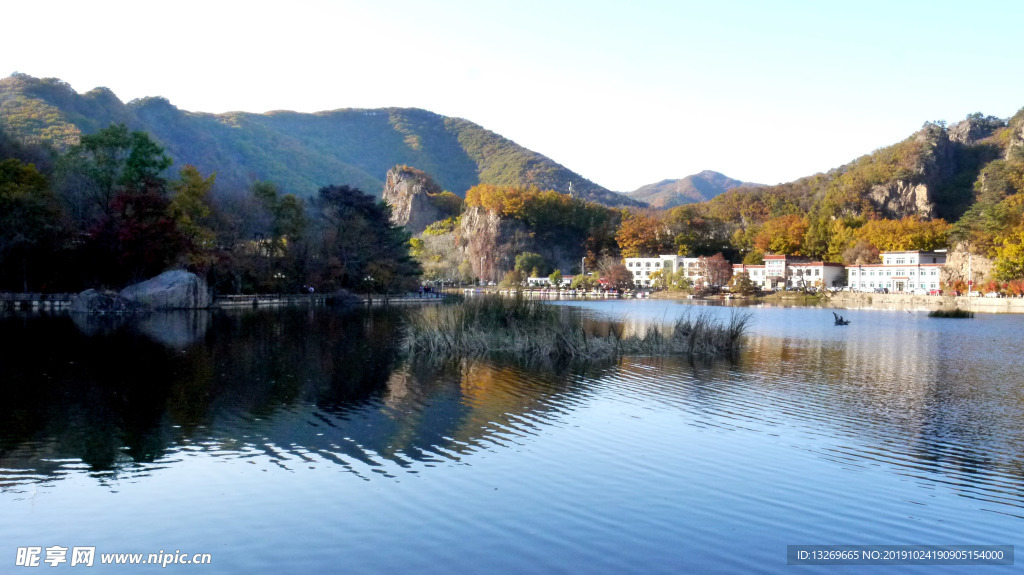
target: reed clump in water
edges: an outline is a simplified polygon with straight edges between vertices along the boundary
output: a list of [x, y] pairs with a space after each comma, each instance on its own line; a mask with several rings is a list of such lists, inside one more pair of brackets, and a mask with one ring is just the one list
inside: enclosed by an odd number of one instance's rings
[[974, 312], [963, 310], [959, 308], [955, 308], [951, 310], [937, 310], [931, 311], [927, 317], [950, 318], [974, 318]]
[[604, 333], [588, 328], [579, 309], [565, 306], [555, 306], [519, 297], [484, 296], [453, 305], [426, 307], [411, 315], [407, 321], [405, 331], [405, 346], [411, 353], [474, 356], [496, 353], [522, 354], [553, 359], [562, 358], [605, 358], [623, 355], [656, 355], [679, 354], [726, 355], [737, 349], [750, 321], [750, 314], [733, 314], [727, 324], [716, 320], [709, 313], [688, 314], [670, 323], [650, 327], [641, 335], [624, 335], [623, 325], [612, 322]]

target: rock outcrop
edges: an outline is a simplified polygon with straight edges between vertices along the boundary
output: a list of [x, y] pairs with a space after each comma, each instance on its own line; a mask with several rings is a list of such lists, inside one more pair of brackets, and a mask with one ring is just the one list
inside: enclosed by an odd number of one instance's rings
[[462, 213], [459, 226], [456, 230], [457, 244], [462, 248], [465, 259], [471, 264], [474, 275], [485, 280], [501, 281], [505, 273], [514, 269], [516, 256], [524, 252], [533, 252], [541, 255], [548, 265], [561, 270], [566, 274], [580, 263], [580, 259], [584, 254], [582, 248], [571, 243], [541, 240], [518, 219], [505, 218], [475, 205]]
[[934, 204], [929, 196], [928, 186], [924, 184], [915, 184], [902, 180], [896, 180], [886, 184], [876, 185], [871, 188], [869, 195], [870, 200], [884, 217], [892, 219], [899, 219], [908, 215], [915, 215], [925, 218], [934, 218]]
[[126, 287], [120, 292], [120, 296], [134, 303], [153, 309], [163, 310], [182, 309], [206, 309], [212, 305], [212, 296], [209, 288], [205, 281], [194, 274], [183, 270], [172, 270], [146, 281]]
[[886, 183], [873, 186], [870, 191], [868, 197], [876, 209], [886, 218], [899, 219], [908, 216], [916, 216], [924, 218], [932, 218], [936, 216], [935, 201], [935, 192], [943, 182], [948, 181], [958, 173], [958, 148], [963, 146], [959, 143], [951, 141], [948, 131], [937, 125], [930, 124], [917, 133], [914, 138], [919, 150], [910, 174], [906, 177], [894, 179]]
[[405, 166], [398, 166], [388, 171], [382, 197], [392, 208], [392, 224], [403, 226], [412, 234], [419, 234], [430, 224], [447, 216], [431, 199], [431, 195], [441, 194], [442, 190], [429, 175], [419, 170]]
[[1021, 148], [1024, 148], [1024, 119], [1019, 112], [1010, 122], [1009, 126], [1011, 130], [1011, 137], [1005, 153], [1005, 159], [1008, 160], [1021, 153]]
[[462, 215], [459, 227], [456, 231], [459, 245], [463, 246], [466, 259], [470, 262], [474, 275], [485, 280], [501, 280], [504, 272], [513, 268], [516, 255], [530, 249], [530, 236], [522, 222], [509, 218], [504, 218], [477, 205], [466, 210]]
[[981, 283], [992, 275], [994, 268], [994, 261], [986, 257], [976, 254], [972, 254], [966, 244], [961, 243], [948, 253], [946, 263], [941, 270], [941, 281], [947, 285], [956, 281], [966, 281], [970, 278], [974, 283], [973, 290], [980, 290]]
[[990, 116], [986, 117], [979, 114], [969, 115], [965, 120], [949, 126], [947, 130], [950, 140], [967, 145], [971, 145], [985, 138], [990, 136], [998, 129], [1006, 125], [1004, 120]]

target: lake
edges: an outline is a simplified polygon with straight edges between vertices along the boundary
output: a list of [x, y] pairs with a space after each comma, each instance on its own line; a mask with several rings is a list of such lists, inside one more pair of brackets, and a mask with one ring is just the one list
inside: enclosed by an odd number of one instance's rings
[[[5, 316], [0, 326], [0, 573], [14, 570], [19, 547], [52, 547], [96, 547], [94, 572], [365, 573], [504, 573], [861, 572], [862, 567], [787, 567], [787, 545], [1020, 545], [1024, 528], [1024, 340], [1021, 316], [979, 314], [968, 320], [932, 319], [918, 311], [849, 310], [850, 326], [835, 327], [830, 309], [699, 306], [657, 300], [573, 302], [595, 318], [613, 317], [635, 330], [686, 313], [753, 314], [744, 349], [733, 359], [627, 357], [615, 362], [550, 364], [534, 358], [448, 361], [401, 357], [398, 346], [402, 310], [340, 311], [303, 309], [157, 314], [132, 322], [52, 316]], [[209, 555], [211, 565], [100, 565], [102, 554]], [[903, 567], [904, 572], [965, 572], [962, 567]]]

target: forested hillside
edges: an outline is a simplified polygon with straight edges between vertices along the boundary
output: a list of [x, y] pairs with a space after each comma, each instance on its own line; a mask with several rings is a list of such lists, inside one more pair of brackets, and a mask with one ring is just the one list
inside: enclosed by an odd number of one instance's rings
[[[223, 292], [299, 289], [310, 286], [367, 290], [388, 289], [413, 282], [422, 267], [425, 279], [439, 281], [516, 278], [525, 273], [593, 271], [612, 275], [621, 257], [678, 254], [757, 264], [765, 254], [787, 254], [849, 264], [878, 262], [880, 251], [951, 249], [960, 261], [972, 254], [993, 260], [980, 272], [988, 290], [1024, 294], [1024, 109], [1007, 120], [975, 113], [953, 125], [929, 122], [905, 140], [877, 150], [836, 169], [775, 186], [734, 188], [707, 201], [662, 209], [598, 205], [589, 200], [625, 197], [594, 185], [544, 157], [524, 149], [472, 123], [419, 110], [342, 110], [322, 113], [206, 114], [181, 111], [159, 97], [123, 104], [107, 89], [78, 94], [59, 81], [13, 76], [0, 82], [0, 289], [46, 290], [122, 284], [176, 266], [203, 272]], [[403, 223], [391, 220], [393, 208], [359, 191], [381, 192], [383, 177], [391, 169], [431, 182], [422, 199], [441, 210], [419, 215], [411, 244], [396, 226], [416, 219], [402, 211]], [[963, 289], [964, 272], [943, 279], [949, 289]], [[565, 195], [571, 180], [575, 197]], [[457, 191], [465, 201], [443, 191]]]
[[[706, 255], [721, 252], [736, 262], [761, 263], [764, 253], [794, 255], [832, 262], [875, 263], [880, 251], [949, 249], [994, 259], [993, 273], [985, 279], [989, 290], [1006, 290], [1024, 276], [1024, 110], [1007, 120], [975, 113], [955, 125], [929, 122], [905, 140], [877, 150], [836, 169], [780, 185], [755, 188], [735, 188], [704, 203], [686, 205], [660, 212], [636, 212], [624, 217], [616, 238], [623, 255], [648, 255], [663, 253]], [[950, 277], [950, 284], [967, 279]]]
[[92, 134], [114, 123], [127, 125], [130, 129], [147, 132], [179, 165], [190, 164], [205, 173], [216, 173], [220, 192], [245, 191], [254, 180], [273, 181], [289, 192], [308, 197], [323, 186], [343, 182], [380, 195], [387, 170], [396, 165], [409, 165], [429, 173], [444, 189], [460, 195], [479, 183], [507, 186], [536, 186], [567, 194], [570, 181], [575, 196], [613, 206], [637, 206], [641, 204], [598, 185], [543, 156], [464, 119], [446, 117], [420, 109], [344, 109], [308, 114], [289, 112], [210, 114], [180, 110], [164, 98], [154, 97], [123, 103], [109, 90], [101, 87], [80, 95], [61, 80], [14, 75], [0, 81], [0, 129], [23, 143], [51, 145], [61, 152], [78, 143], [82, 134]]

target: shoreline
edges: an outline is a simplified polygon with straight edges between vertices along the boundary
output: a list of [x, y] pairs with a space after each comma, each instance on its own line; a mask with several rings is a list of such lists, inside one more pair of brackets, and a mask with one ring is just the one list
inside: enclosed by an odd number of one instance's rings
[[740, 296], [727, 299], [722, 297], [689, 297], [689, 294], [674, 292], [656, 292], [650, 298], [661, 299], [755, 303], [784, 306], [810, 306], [841, 309], [861, 309], [930, 311], [959, 309], [977, 313], [1001, 313], [1024, 314], [1024, 298], [996, 298], [953, 296], [923, 296], [907, 294], [885, 294], [854, 292], [838, 292], [827, 297], [794, 295], [779, 296], [749, 297]]

